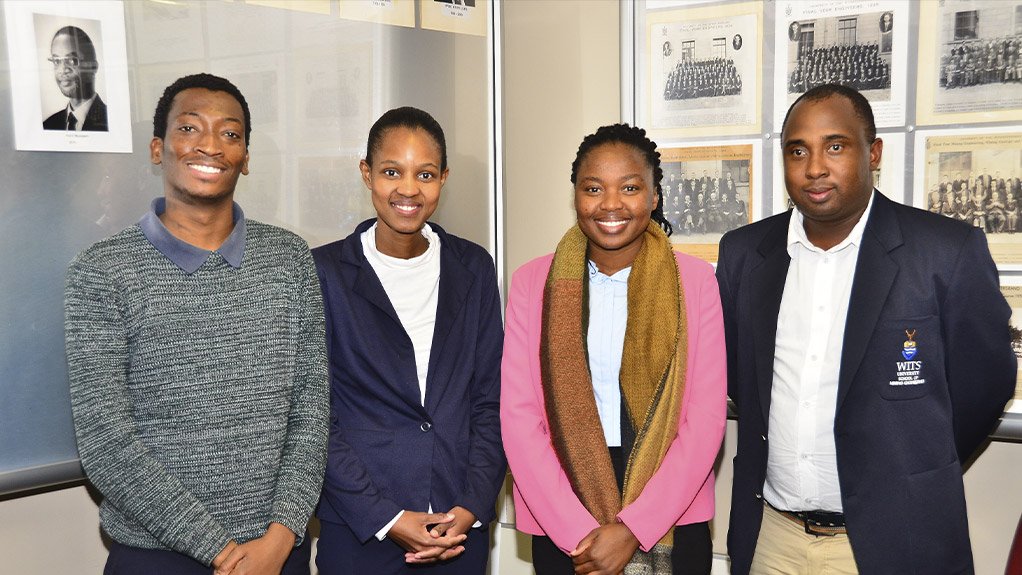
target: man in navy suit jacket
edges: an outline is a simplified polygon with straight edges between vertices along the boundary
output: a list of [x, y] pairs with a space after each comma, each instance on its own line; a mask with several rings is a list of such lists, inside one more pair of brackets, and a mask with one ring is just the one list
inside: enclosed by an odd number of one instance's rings
[[947, 218], [894, 203], [872, 188], [871, 171], [879, 165], [882, 149], [868, 101], [852, 89], [826, 84], [807, 92], [792, 105], [782, 131], [785, 183], [796, 209], [735, 230], [721, 238], [718, 271], [728, 348], [729, 394], [737, 405], [739, 428], [728, 545], [733, 574], [811, 572], [928, 575], [973, 572], [961, 467], [987, 437], [1012, 393], [1017, 370], [1008, 329], [1010, 310], [998, 288], [998, 276], [982, 231]]
[[470, 530], [464, 554], [445, 565], [443, 573], [477, 573], [485, 565], [489, 540], [485, 526], [495, 519], [495, 501], [507, 472], [499, 425], [500, 366], [503, 338], [500, 303], [493, 260], [481, 247], [445, 232], [438, 224], [428, 224], [440, 239], [440, 273], [437, 308], [424, 400], [420, 396], [412, 343], [370, 262], [366, 258], [360, 238], [376, 219], [361, 223], [348, 238], [312, 250], [323, 290], [331, 380], [331, 426], [327, 470], [318, 515], [325, 528], [338, 529], [345, 535], [331, 538], [348, 548], [331, 550], [338, 556], [359, 556], [331, 568], [344, 573], [406, 573], [404, 552], [389, 541], [377, 541], [376, 535], [403, 510], [446, 512], [458, 506], [470, 511], [484, 528]]

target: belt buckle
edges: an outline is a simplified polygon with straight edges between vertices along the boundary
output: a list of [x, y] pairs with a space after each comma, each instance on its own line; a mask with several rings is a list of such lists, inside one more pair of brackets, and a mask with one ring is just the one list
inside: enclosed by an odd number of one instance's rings
[[[826, 536], [831, 537], [836, 536], [839, 532], [837, 527], [828, 527], [811, 525], [808, 514], [803, 514], [802, 520], [804, 527], [806, 533], [815, 536]], [[829, 532], [828, 533], [827, 529], [834, 530]]]

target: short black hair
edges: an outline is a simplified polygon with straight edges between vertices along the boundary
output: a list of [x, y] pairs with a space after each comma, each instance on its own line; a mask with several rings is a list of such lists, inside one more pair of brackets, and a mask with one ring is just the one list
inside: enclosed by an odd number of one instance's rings
[[168, 122], [168, 117], [172, 103], [177, 94], [188, 89], [198, 88], [213, 91], [225, 92], [235, 98], [241, 105], [243, 112], [245, 144], [247, 149], [250, 143], [251, 125], [251, 116], [247, 102], [238, 88], [228, 80], [211, 74], [201, 73], [182, 77], [178, 79], [165, 89], [156, 107], [153, 124], [153, 136], [160, 139], [165, 139]]
[[70, 36], [78, 51], [82, 61], [93, 62], [97, 62], [97, 55], [94, 44], [89, 36], [80, 28], [73, 26], [66, 26], [61, 28], [54, 34], [53, 39], [61, 35], [65, 35]]
[[813, 87], [797, 98], [787, 111], [781, 129], [782, 136], [786, 128], [789, 117], [793, 109], [802, 101], [812, 102], [822, 100], [835, 95], [844, 97], [850, 101], [857, 116], [865, 123], [867, 140], [871, 143], [876, 139], [876, 128], [874, 116], [870, 103], [860, 92], [853, 88], [839, 84], [828, 83]]
[[663, 213], [664, 205], [663, 193], [661, 184], [663, 177], [660, 158], [656, 143], [648, 138], [644, 129], [623, 123], [599, 127], [596, 132], [585, 137], [579, 147], [572, 167], [570, 180], [574, 186], [577, 182], [578, 171], [581, 163], [591, 150], [603, 144], [610, 143], [620, 143], [631, 146], [640, 152], [644, 157], [648, 166], [652, 168], [656, 194], [658, 199], [656, 208], [651, 212], [651, 219], [657, 223], [669, 237], [673, 232], [673, 228]]
[[414, 107], [407, 106], [393, 109], [386, 112], [374, 123], [369, 132], [367, 143], [365, 161], [371, 166], [373, 162], [372, 158], [374, 154], [381, 146], [384, 132], [392, 128], [402, 127], [410, 129], [421, 129], [428, 133], [439, 147], [441, 156], [440, 172], [447, 170], [447, 151], [444, 133], [440, 125], [429, 113]]

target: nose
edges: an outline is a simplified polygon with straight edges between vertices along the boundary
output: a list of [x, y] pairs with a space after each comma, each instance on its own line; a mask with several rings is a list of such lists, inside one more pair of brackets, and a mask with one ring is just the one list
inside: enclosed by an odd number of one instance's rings
[[397, 193], [405, 197], [411, 197], [417, 195], [418, 191], [418, 183], [415, 173], [408, 173], [399, 180], [397, 187]]
[[208, 156], [217, 156], [222, 154], [222, 150], [218, 136], [213, 130], [206, 129], [201, 132], [196, 142], [196, 150]]
[[623, 204], [620, 192], [613, 190], [606, 190], [602, 196], [600, 206], [604, 210], [609, 211], [613, 211], [621, 208]]
[[810, 153], [805, 165], [806, 165], [806, 177], [814, 180], [828, 175], [828, 170], [824, 154], [820, 153]]

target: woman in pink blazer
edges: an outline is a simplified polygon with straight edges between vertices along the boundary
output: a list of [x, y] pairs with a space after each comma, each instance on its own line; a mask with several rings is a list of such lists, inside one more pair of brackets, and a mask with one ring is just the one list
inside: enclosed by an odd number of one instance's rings
[[517, 529], [533, 535], [533, 557], [537, 575], [583, 573], [618, 575], [629, 565], [640, 565], [648, 573], [710, 573], [712, 550], [708, 522], [714, 515], [714, 481], [712, 469], [724, 433], [726, 414], [725, 351], [719, 293], [710, 264], [672, 251], [668, 237], [671, 229], [663, 214], [662, 171], [656, 146], [641, 129], [620, 124], [603, 127], [583, 140], [572, 168], [577, 224], [563, 237], [555, 253], [529, 262], [514, 273], [508, 302], [502, 371], [501, 422], [504, 446], [513, 476]]

